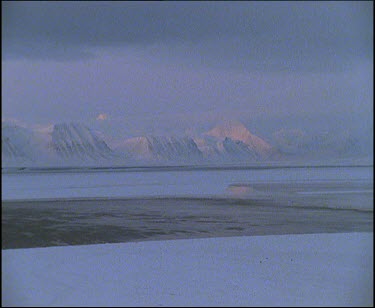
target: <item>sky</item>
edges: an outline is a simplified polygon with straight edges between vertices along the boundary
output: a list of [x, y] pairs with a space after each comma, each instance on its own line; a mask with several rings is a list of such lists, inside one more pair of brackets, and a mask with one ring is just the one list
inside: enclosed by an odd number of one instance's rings
[[348, 131], [356, 135], [373, 134], [373, 1], [307, 1], [278, 2], [244, 1], [190, 1], [186, 2], [80, 1], [74, 2], [2, 1], [2, 120], [12, 121], [28, 127], [48, 129], [55, 123], [72, 121], [81, 122], [114, 138], [121, 139], [150, 134], [163, 135], [196, 134], [228, 120], [240, 121], [260, 136], [270, 136], [279, 129], [299, 129], [316, 132], [327, 131], [333, 134]]

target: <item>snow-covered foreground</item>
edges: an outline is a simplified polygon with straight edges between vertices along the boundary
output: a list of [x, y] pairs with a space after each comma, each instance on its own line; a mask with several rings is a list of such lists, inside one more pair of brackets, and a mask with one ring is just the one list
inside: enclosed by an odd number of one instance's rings
[[266, 305], [283, 306], [320, 305], [349, 306], [373, 306], [373, 233], [344, 233], [338, 234], [281, 235], [178, 240], [114, 244], [2, 250], [2, 306], [262, 306]]

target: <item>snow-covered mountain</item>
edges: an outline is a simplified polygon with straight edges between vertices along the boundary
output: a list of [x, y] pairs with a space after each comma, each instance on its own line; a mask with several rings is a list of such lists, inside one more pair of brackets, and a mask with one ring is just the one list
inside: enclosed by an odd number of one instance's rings
[[114, 157], [113, 152], [103, 140], [98, 137], [95, 133], [85, 126], [79, 123], [74, 123], [62, 123], [54, 125], [52, 133], [52, 146], [56, 154], [64, 160], [71, 161], [97, 161], [110, 159]]
[[136, 160], [152, 162], [177, 162], [194, 163], [198, 162], [211, 163], [220, 162], [234, 163], [251, 162], [272, 159], [277, 151], [269, 144], [261, 138], [251, 134], [243, 124], [237, 122], [218, 126], [196, 138], [186, 137], [146, 136], [132, 138], [124, 141], [121, 147], [117, 149], [129, 155]]
[[21, 128], [14, 126], [2, 126], [2, 158], [8, 160], [27, 159], [31, 159], [28, 154], [32, 148], [30, 144], [31, 136], [27, 131]]
[[256, 160], [259, 159], [259, 156], [256, 150], [255, 152], [254, 149], [250, 148], [249, 145], [239, 140], [233, 140], [232, 138], [226, 137], [222, 142], [218, 144], [221, 153], [233, 158], [246, 159]]
[[[52, 131], [36, 142], [35, 133], [19, 127], [3, 130], [2, 142], [3, 146], [3, 158], [13, 157], [19, 162], [25, 161], [38, 165], [43, 162], [51, 162], [60, 165], [93, 164], [98, 163], [108, 165], [114, 164], [151, 163], [182, 163], [186, 164], [228, 162], [233, 163], [250, 162], [262, 160], [272, 157], [273, 147], [260, 138], [251, 134], [243, 125], [237, 123], [231, 126], [218, 126], [198, 138], [169, 136], [144, 136], [127, 139], [122, 142], [120, 146], [112, 150], [100, 136], [81, 123], [60, 123], [53, 126]], [[49, 159], [40, 159], [47, 156], [40, 153], [48, 153]]]
[[205, 133], [192, 137], [143, 136], [122, 140], [117, 147], [111, 149], [101, 135], [80, 123], [64, 123], [56, 124], [47, 131], [43, 132], [32, 130], [9, 123], [2, 122], [2, 162], [4, 167], [26, 166], [104, 165], [161, 164], [212, 164], [224, 163], [235, 164], [282, 160], [297, 161], [310, 161], [316, 159], [326, 159], [358, 157], [367, 151], [361, 150], [361, 144], [351, 134], [343, 136], [322, 134], [308, 134], [300, 130], [279, 130], [273, 136], [272, 145], [261, 138], [252, 134], [243, 124], [230, 122], [213, 128]]
[[280, 151], [290, 157], [296, 157], [299, 159], [313, 159], [336, 158], [358, 157], [365, 154], [365, 152], [358, 138], [355, 138], [348, 133], [339, 132], [332, 134], [326, 132], [310, 134], [298, 129], [282, 129], [275, 132], [273, 136], [273, 142]]
[[112, 162], [116, 157], [104, 141], [88, 128], [79, 123], [62, 123], [54, 125], [52, 132], [46, 133], [42, 133], [12, 124], [2, 123], [2, 163], [6, 166], [32, 166], [55, 165], [70, 165], [80, 163]]
[[204, 157], [192, 138], [187, 137], [143, 136], [128, 139], [123, 142], [120, 150], [126, 153], [135, 160], [154, 162], [195, 162], [199, 161]]
[[29, 129], [10, 123], [2, 123], [2, 163], [6, 166], [31, 165], [33, 164], [48, 163], [53, 159], [53, 151], [49, 144], [48, 139], [43, 134], [35, 132]]
[[277, 155], [277, 150], [268, 143], [259, 137], [252, 134], [249, 131], [242, 123], [236, 122], [229, 122], [215, 127], [209, 131], [203, 134], [203, 137], [198, 139], [199, 148], [207, 158], [212, 159], [239, 161], [258, 161], [275, 158]]

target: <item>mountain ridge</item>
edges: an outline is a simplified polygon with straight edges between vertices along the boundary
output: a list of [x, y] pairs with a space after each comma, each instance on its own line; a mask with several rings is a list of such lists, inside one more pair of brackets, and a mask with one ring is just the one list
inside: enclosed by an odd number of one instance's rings
[[355, 140], [349, 138], [341, 140], [330, 139], [323, 136], [317, 136], [309, 137], [301, 131], [287, 131], [281, 130], [275, 133], [275, 143], [272, 144], [253, 134], [241, 123], [237, 122], [218, 125], [205, 132], [195, 136], [160, 136], [148, 135], [124, 139], [117, 147], [110, 147], [101, 135], [81, 123], [73, 122], [62, 122], [54, 125], [52, 130], [47, 133], [42, 133], [13, 124], [9, 125], [2, 123], [2, 162], [6, 165], [74, 165], [85, 164], [97, 165], [170, 164], [234, 164], [248, 164], [265, 161], [299, 160], [304, 158], [313, 159], [317, 154], [330, 158], [336, 155], [346, 157], [358, 153]]

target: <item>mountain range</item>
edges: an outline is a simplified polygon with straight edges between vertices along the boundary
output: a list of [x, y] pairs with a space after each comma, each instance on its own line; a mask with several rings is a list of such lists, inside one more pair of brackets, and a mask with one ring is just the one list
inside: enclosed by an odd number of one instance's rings
[[212, 163], [229, 164], [247, 164], [265, 161], [276, 161], [308, 157], [312, 157], [317, 154], [330, 156], [335, 155], [342, 156], [356, 154], [356, 139], [349, 139], [342, 141], [314, 138], [310, 140], [300, 131], [279, 131], [274, 134], [273, 145], [260, 137], [253, 134], [240, 122], [230, 122], [219, 125], [197, 136], [140, 136], [124, 140], [114, 148], [111, 148], [101, 136], [100, 132], [96, 132], [81, 123], [59, 123], [54, 125], [52, 131], [48, 133], [43, 133], [24, 128], [16, 125], [2, 122], [2, 166], [50, 166], [73, 165], [120, 165], [143, 164], [208, 164]]

